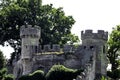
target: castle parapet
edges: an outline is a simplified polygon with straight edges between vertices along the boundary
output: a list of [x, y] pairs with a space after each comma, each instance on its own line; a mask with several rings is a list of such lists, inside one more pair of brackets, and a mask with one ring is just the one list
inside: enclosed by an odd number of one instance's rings
[[54, 44], [53, 47], [53, 51], [58, 52], [60, 52], [60, 45], [56, 44]]
[[108, 32], [106, 32], [103, 30], [98, 30], [97, 33], [93, 33], [93, 31], [91, 30], [84, 30], [86, 31], [81, 31], [81, 38], [82, 40], [87, 39], [100, 39], [107, 40], [108, 38]]
[[[40, 52], [60, 52], [60, 45], [59, 44], [55, 44], [51, 45], [47, 44], [48, 45], [43, 45], [43, 50], [40, 44], [39, 46], [40, 46], [38, 51]], [[40, 51], [40, 50], [41, 50], [42, 51]]]
[[49, 52], [51, 49], [50, 45], [44, 45], [44, 50], [45, 52]]
[[[55, 44], [51, 45], [49, 44], [45, 44], [47, 45], [43, 45], [35, 46], [35, 52], [37, 53], [42, 53], [47, 52], [45, 53], [50, 52], [61, 52], [66, 53], [73, 52], [77, 49], [73, 46], [75, 45], [65, 45], [61, 48], [59, 44]], [[38, 47], [39, 48], [37, 48], [37, 47]], [[37, 52], [36, 51], [37, 49]]]
[[38, 26], [34, 26], [34, 27], [31, 25], [23, 25], [22, 27], [21, 25], [20, 32], [20, 37], [23, 38], [27, 37], [40, 38], [40, 32], [41, 28]]

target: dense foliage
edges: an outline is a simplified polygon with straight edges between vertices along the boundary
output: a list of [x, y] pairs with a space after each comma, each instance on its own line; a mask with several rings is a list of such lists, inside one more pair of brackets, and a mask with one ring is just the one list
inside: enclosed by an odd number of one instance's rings
[[75, 70], [67, 68], [62, 65], [54, 65], [49, 71], [46, 75], [45, 75], [43, 71], [39, 70], [32, 73], [33, 74], [25, 75], [19, 78], [19, 80], [72, 80], [76, 78], [78, 74], [79, 75], [82, 71], [83, 70]]
[[[37, 25], [41, 27], [42, 31], [41, 40], [41, 44], [50, 44], [50, 42], [53, 43], [63, 44], [67, 42], [69, 39], [69, 35], [71, 35], [71, 31], [70, 33], [71, 28], [75, 21], [74, 20], [72, 17], [73, 16], [65, 16], [65, 14], [62, 8], [55, 8], [51, 5], [41, 5], [41, 1], [40, 0], [4, 0], [2, 3], [1, 9], [0, 12], [0, 25], [1, 27], [0, 32], [1, 36], [0, 36], [2, 39], [0, 41], [2, 43], [6, 41], [7, 41], [11, 44], [9, 45], [15, 44], [14, 41], [19, 41], [20, 37], [19, 36], [19, 31], [20, 27], [26, 23], [35, 26], [33, 25]], [[12, 1], [10, 2], [8, 3], [8, 1]], [[7, 2], [8, 4], [6, 4]], [[39, 1], [39, 4], [38, 2]]]
[[11, 74], [7, 74], [7, 69], [6, 68], [2, 68], [0, 71], [0, 80], [14, 80], [14, 76]]
[[14, 76], [11, 74], [7, 74], [4, 79], [5, 80], [14, 80]]
[[29, 75], [31, 76], [31, 80], [45, 80], [45, 75], [43, 71], [39, 70], [36, 71]]
[[102, 76], [101, 80], [112, 80], [110, 78], [103, 76]]
[[75, 70], [67, 68], [62, 65], [54, 65], [49, 71], [46, 75], [46, 79], [49, 80], [72, 80], [76, 78], [78, 74], [79, 76], [82, 71], [83, 70]]
[[19, 80], [45, 80], [44, 72], [40, 70], [38, 70], [32, 73], [33, 74], [25, 75], [23, 76], [18, 79]]
[[120, 25], [119, 25], [115, 27], [110, 35], [110, 37], [108, 41], [108, 54], [107, 55], [111, 65], [112, 65], [111, 71], [109, 72], [108, 73], [109, 76], [115, 79], [120, 78], [120, 74], [119, 76], [120, 72], [120, 59], [118, 58], [120, 55], [119, 51], [120, 53]]
[[7, 74], [7, 72], [6, 63], [7, 63], [5, 58], [1, 50], [0, 52], [0, 80], [13, 80], [14, 78], [12, 74]]
[[5, 67], [5, 57], [3, 55], [2, 51], [0, 51], [0, 70]]
[[0, 71], [0, 80], [3, 80], [6, 74], [7, 70], [6, 68], [2, 68]]
[[30, 80], [31, 76], [28, 75], [24, 75], [17, 80]]

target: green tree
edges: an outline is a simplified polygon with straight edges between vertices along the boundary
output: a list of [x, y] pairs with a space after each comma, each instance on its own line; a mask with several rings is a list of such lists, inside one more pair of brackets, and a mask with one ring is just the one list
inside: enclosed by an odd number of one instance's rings
[[3, 80], [5, 78], [7, 71], [7, 69], [6, 68], [2, 68], [0, 71], [0, 80]]
[[[8, 42], [14, 49], [15, 50], [14, 54], [20, 52], [20, 46], [21, 42], [19, 34], [20, 28], [21, 26], [25, 24], [36, 25], [40, 26], [42, 30], [41, 33], [41, 39], [40, 41], [41, 45], [48, 44], [59, 44], [61, 45], [67, 43], [67, 41], [76, 42], [78, 38], [71, 34], [71, 30], [72, 26], [75, 22], [72, 16], [66, 16], [62, 8], [55, 8], [51, 5], [53, 4], [47, 5], [42, 5], [42, 1], [40, 0], [2, 0], [0, 7], [0, 27], [1, 25], [0, 32], [0, 44], [4, 45], [4, 42]], [[69, 38], [69, 37], [73, 37], [74, 38]], [[13, 55], [12, 57], [14, 57]]]
[[[110, 37], [108, 41], [108, 54], [107, 55], [110, 62], [112, 66], [111, 71], [113, 72], [111, 74], [117, 71], [118, 71], [118, 70], [120, 67], [120, 59], [119, 61], [118, 56], [120, 55], [119, 51], [120, 49], [120, 25], [119, 25], [115, 27], [110, 35]], [[115, 76], [111, 76], [116, 79], [116, 78], [120, 76], [113, 75]], [[120, 73], [116, 73], [119, 74], [120, 74]]]

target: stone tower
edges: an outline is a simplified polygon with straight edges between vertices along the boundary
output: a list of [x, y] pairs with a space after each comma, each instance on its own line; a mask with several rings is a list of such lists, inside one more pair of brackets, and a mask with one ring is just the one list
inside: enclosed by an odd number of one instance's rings
[[103, 31], [104, 30], [98, 30], [98, 32], [97, 33], [93, 33], [92, 30], [86, 30], [84, 33], [82, 30], [81, 34], [82, 44], [88, 46], [92, 47], [90, 48], [95, 48], [96, 49], [96, 53], [95, 66], [95, 76], [98, 77], [103, 76], [101, 75], [106, 75], [106, 71], [107, 65], [106, 67], [107, 63], [106, 52], [107, 47], [106, 43], [108, 38], [108, 33]]
[[23, 74], [21, 75], [24, 75], [30, 73], [31, 73], [32, 69], [33, 62], [32, 59], [32, 55], [33, 57], [34, 53], [37, 53], [39, 43], [40, 35], [40, 28], [38, 26], [34, 26], [34, 27], [31, 25], [25, 25], [27, 26], [23, 25], [20, 30], [20, 36], [22, 40], [22, 46], [21, 44], [22, 48], [21, 46], [22, 50], [21, 53], [21, 57], [23, 68]]

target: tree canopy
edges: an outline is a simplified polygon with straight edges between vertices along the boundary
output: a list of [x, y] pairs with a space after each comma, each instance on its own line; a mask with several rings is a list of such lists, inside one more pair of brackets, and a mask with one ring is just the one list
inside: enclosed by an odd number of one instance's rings
[[[41, 34], [41, 44], [48, 44], [53, 43], [57, 44], [62, 44], [66, 43], [69, 39], [69, 36], [67, 35], [71, 35], [71, 31], [72, 26], [75, 22], [72, 16], [65, 16], [65, 14], [62, 8], [57, 8], [57, 9], [52, 6], [52, 4], [50, 5], [41, 5], [41, 1], [39, 0], [8, 0], [4, 0], [1, 5], [0, 16], [0, 25], [1, 27], [0, 32], [2, 39], [0, 41], [2, 43], [6, 41], [8, 41], [11, 45], [14, 41], [19, 41], [20, 37], [19, 36], [19, 31], [20, 27], [26, 23], [35, 26], [33, 25], [37, 25], [40, 26], [42, 30]], [[76, 36], [71, 36], [74, 37]], [[12, 2], [9, 2], [10, 1]], [[6, 4], [7, 3], [9, 4]]]
[[[59, 44], [61, 45], [67, 43], [67, 41], [76, 42], [78, 41], [78, 37], [74, 35], [71, 34], [71, 30], [72, 26], [75, 22], [75, 21], [72, 16], [66, 16], [62, 8], [54, 8], [52, 4], [48, 5], [42, 5], [42, 0], [2, 0], [0, 4], [0, 44], [4, 45], [5, 42], [7, 42], [14, 48], [15, 52], [16, 53], [20, 52], [21, 47], [20, 49], [21, 40], [19, 35], [20, 29], [21, 26], [25, 24], [29, 24], [34, 26], [35, 25], [40, 26], [42, 30], [41, 31], [41, 37], [40, 41], [41, 45], [48, 44]], [[70, 38], [71, 37], [73, 38]]]
[[[116, 26], [113, 30], [112, 33], [110, 34], [110, 37], [108, 41], [108, 54], [107, 55], [109, 60], [112, 66], [112, 69], [110, 70], [114, 73], [118, 72], [119, 67], [120, 68], [120, 61], [118, 57], [120, 56], [120, 53], [119, 53], [120, 52], [120, 25]], [[120, 76], [116, 76], [115, 74], [114, 75], [113, 78], [115, 78], [115, 79], [118, 77], [120, 78]], [[120, 69], [119, 72], [120, 72]], [[117, 73], [118, 74], [118, 73]], [[119, 73], [120, 74], [120, 73]]]

